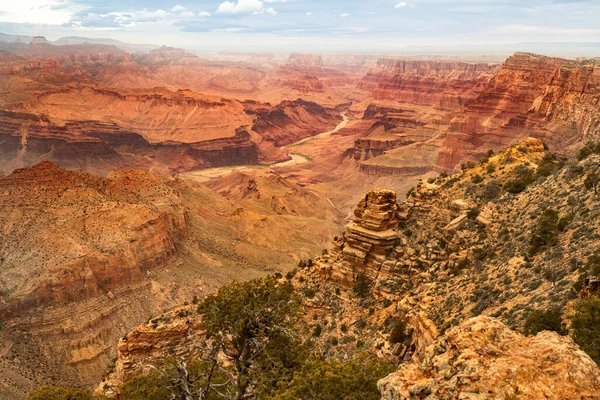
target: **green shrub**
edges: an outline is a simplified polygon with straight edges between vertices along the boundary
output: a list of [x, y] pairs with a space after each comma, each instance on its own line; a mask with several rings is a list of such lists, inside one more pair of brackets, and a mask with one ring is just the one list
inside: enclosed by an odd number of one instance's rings
[[482, 176], [478, 174], [475, 174], [471, 179], [472, 183], [476, 184], [480, 183], [484, 180]]
[[340, 399], [349, 400], [378, 400], [381, 396], [377, 388], [377, 381], [396, 369], [391, 364], [381, 361], [374, 357], [365, 355], [361, 355], [346, 361], [341, 361], [335, 358], [327, 359], [316, 357], [308, 360], [302, 369], [294, 374], [292, 381], [287, 384], [281, 384], [279, 392], [273, 400], [336, 400]]
[[597, 192], [597, 187], [600, 182], [600, 176], [599, 174], [595, 172], [590, 172], [586, 177], [584, 181], [584, 184], [587, 189], [594, 189], [595, 192]]
[[551, 153], [546, 153], [540, 162], [536, 171], [536, 175], [539, 177], [545, 177], [549, 176], [564, 166], [564, 160], [558, 159]]
[[463, 258], [458, 261], [455, 265], [450, 268], [450, 273], [453, 275], [457, 275], [463, 270], [470, 266], [471, 262], [468, 258]]
[[322, 326], [319, 324], [317, 324], [314, 329], [313, 332], [313, 336], [316, 337], [320, 337], [322, 332]]
[[463, 172], [464, 171], [471, 169], [475, 167], [475, 163], [471, 161], [461, 164], [461, 168]]
[[600, 143], [596, 143], [592, 141], [590, 141], [578, 152], [577, 159], [581, 161], [582, 160], [586, 159], [589, 155], [594, 154], [600, 154]]
[[533, 170], [524, 166], [520, 165], [515, 168], [515, 173], [516, 177], [506, 183], [504, 188], [508, 192], [513, 194], [517, 194], [522, 192], [531, 184], [535, 181], [535, 175]]
[[484, 189], [483, 194], [483, 198], [488, 201], [493, 200], [499, 197], [501, 191], [501, 187], [500, 183], [496, 180], [492, 180], [487, 183]]
[[559, 216], [558, 212], [552, 209], [548, 208], [542, 214], [538, 220], [531, 235], [529, 242], [530, 247], [529, 250], [530, 255], [536, 254], [539, 250], [556, 242], [558, 235], [558, 231]]
[[524, 326], [526, 335], [535, 335], [542, 331], [554, 331], [562, 335], [566, 334], [560, 310], [557, 308], [546, 310], [534, 310], [528, 313]]
[[168, 388], [170, 384], [167, 378], [159, 375], [156, 371], [150, 374], [134, 377], [120, 387], [120, 399], [127, 400], [165, 400], [171, 398], [171, 394]]
[[45, 386], [36, 389], [29, 393], [26, 400], [91, 400], [92, 396], [91, 392], [76, 388], [68, 388], [53, 386]]
[[572, 336], [575, 342], [598, 364], [600, 364], [600, 298], [594, 296], [587, 299], [580, 300], [576, 307], [575, 313], [571, 319]]

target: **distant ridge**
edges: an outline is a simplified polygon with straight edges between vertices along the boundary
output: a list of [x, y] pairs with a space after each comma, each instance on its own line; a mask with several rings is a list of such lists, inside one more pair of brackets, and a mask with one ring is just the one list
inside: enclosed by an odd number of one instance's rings
[[[160, 46], [151, 44], [138, 44], [128, 43], [108, 38], [93, 38], [73, 36], [62, 37], [54, 41], [48, 41], [49, 44], [56, 45], [70, 45], [89, 44], [112, 45], [126, 52], [147, 52], [160, 48]], [[15, 35], [0, 33], [0, 42], [29, 44], [33, 40], [34, 36]]]

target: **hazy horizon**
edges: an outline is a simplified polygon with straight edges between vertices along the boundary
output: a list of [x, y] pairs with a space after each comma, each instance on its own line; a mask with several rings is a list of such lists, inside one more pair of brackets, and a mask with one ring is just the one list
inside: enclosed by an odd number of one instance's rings
[[596, 1], [531, 1], [524, 5], [517, 1], [433, 0], [400, 1], [396, 0], [318, 2], [313, 0], [149, 1], [133, 1], [127, 2], [84, 0], [25, 0], [16, 4], [0, 5], [0, 32], [13, 35], [44, 35], [50, 40], [71, 36], [113, 39], [135, 44], [165, 45], [199, 51], [291, 52], [400, 53], [409, 51], [452, 52], [496, 52], [552, 50], [552, 46], [563, 47], [557, 54], [591, 56], [599, 56], [600, 30], [597, 25], [600, 14], [600, 3]]

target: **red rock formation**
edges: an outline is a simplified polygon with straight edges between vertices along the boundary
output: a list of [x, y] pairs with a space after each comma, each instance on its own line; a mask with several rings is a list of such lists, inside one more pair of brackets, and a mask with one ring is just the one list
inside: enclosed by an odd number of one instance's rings
[[468, 102], [462, 111], [453, 118], [438, 157], [438, 162], [442, 167], [453, 168], [459, 161], [479, 156], [488, 148], [498, 149], [529, 136], [541, 137], [550, 144], [552, 150], [567, 155], [572, 155], [587, 136], [595, 136], [599, 134], [598, 106], [599, 90], [598, 67], [566, 60], [523, 53], [517, 53], [505, 62], [489, 84], [478, 97]]
[[411, 61], [391, 59], [381, 59], [374, 70], [370, 71], [362, 80], [360, 87], [372, 91], [373, 98], [381, 100], [395, 100], [406, 103], [425, 105], [434, 105], [442, 109], [454, 110], [459, 108], [469, 99], [475, 97], [492, 76], [496, 69], [496, 65], [484, 63], [450, 62], [442, 61]]
[[[178, 243], [186, 234], [185, 217], [181, 201], [174, 192], [157, 186], [164, 178], [132, 172], [119, 172], [102, 179], [83, 173], [70, 172], [57, 168], [49, 162], [43, 162], [29, 169], [20, 169], [0, 179], [0, 191], [4, 194], [0, 199], [0, 225], [4, 238], [0, 252], [7, 273], [2, 274], [3, 303], [0, 312], [5, 318], [21, 314], [38, 305], [61, 304], [97, 296], [119, 287], [139, 282], [144, 272], [153, 267], [162, 264], [174, 253]], [[104, 233], [124, 224], [128, 229], [108, 238]], [[151, 207], [145, 202], [155, 196], [161, 198], [160, 207]], [[23, 223], [21, 216], [26, 214], [35, 219], [35, 226], [28, 225], [34, 220]], [[31, 260], [31, 248], [45, 256], [36, 258], [37, 262]]]
[[256, 120], [252, 128], [253, 131], [258, 133], [266, 141], [271, 142], [277, 147], [281, 147], [322, 132], [325, 132], [332, 129], [340, 122], [341, 118], [335, 111], [326, 109], [318, 104], [297, 99], [299, 100], [287, 101], [283, 102], [272, 109], [259, 112]]

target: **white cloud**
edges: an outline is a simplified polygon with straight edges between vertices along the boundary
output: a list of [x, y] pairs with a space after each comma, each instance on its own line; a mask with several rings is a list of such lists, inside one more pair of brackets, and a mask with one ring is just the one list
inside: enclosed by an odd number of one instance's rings
[[68, 21], [68, 25], [81, 28], [100, 29], [114, 29], [126, 27], [132, 27], [142, 23], [150, 23], [166, 21], [176, 21], [182, 18], [193, 18], [195, 14], [184, 12], [177, 16], [176, 14], [159, 9], [154, 11], [145, 9], [132, 12], [111, 12], [103, 14], [90, 12], [85, 14], [74, 15], [70, 21]]
[[181, 12], [186, 10], [186, 7], [183, 6], [178, 4], [179, 5], [174, 6], [171, 10], [173, 12]]
[[276, 15], [277, 13], [278, 12], [271, 7], [270, 7], [265, 10], [265, 11], [270, 14], [272, 15]]
[[200, 17], [209, 17], [213, 15], [211, 13], [206, 11], [201, 11], [203, 12], [199, 12], [198, 15]]
[[269, 3], [284, 3], [296, 1], [294, 0], [263, 0], [264, 2]]
[[306, 16], [311, 16], [315, 14], [312, 12], [306, 12]]
[[0, 1], [0, 22], [23, 23], [61, 25], [68, 22], [75, 13], [82, 10], [83, 7], [67, 0], [22, 0], [18, 1]]
[[345, 13], [341, 14], [342, 19], [343, 18], [346, 18], [350, 16], [352, 14], [348, 13]]
[[195, 17], [196, 14], [193, 12], [189, 11], [185, 11], [180, 14], [180, 16], [183, 18], [191, 18]]
[[405, 7], [408, 6], [408, 3], [404, 1], [401, 2], [395, 5], [396, 10], [397, 9], [400, 9]]
[[264, 12], [263, 2], [259, 0], [238, 0], [234, 2], [226, 1], [220, 4], [216, 12], [219, 13], [233, 14], [246, 13], [257, 13]]

